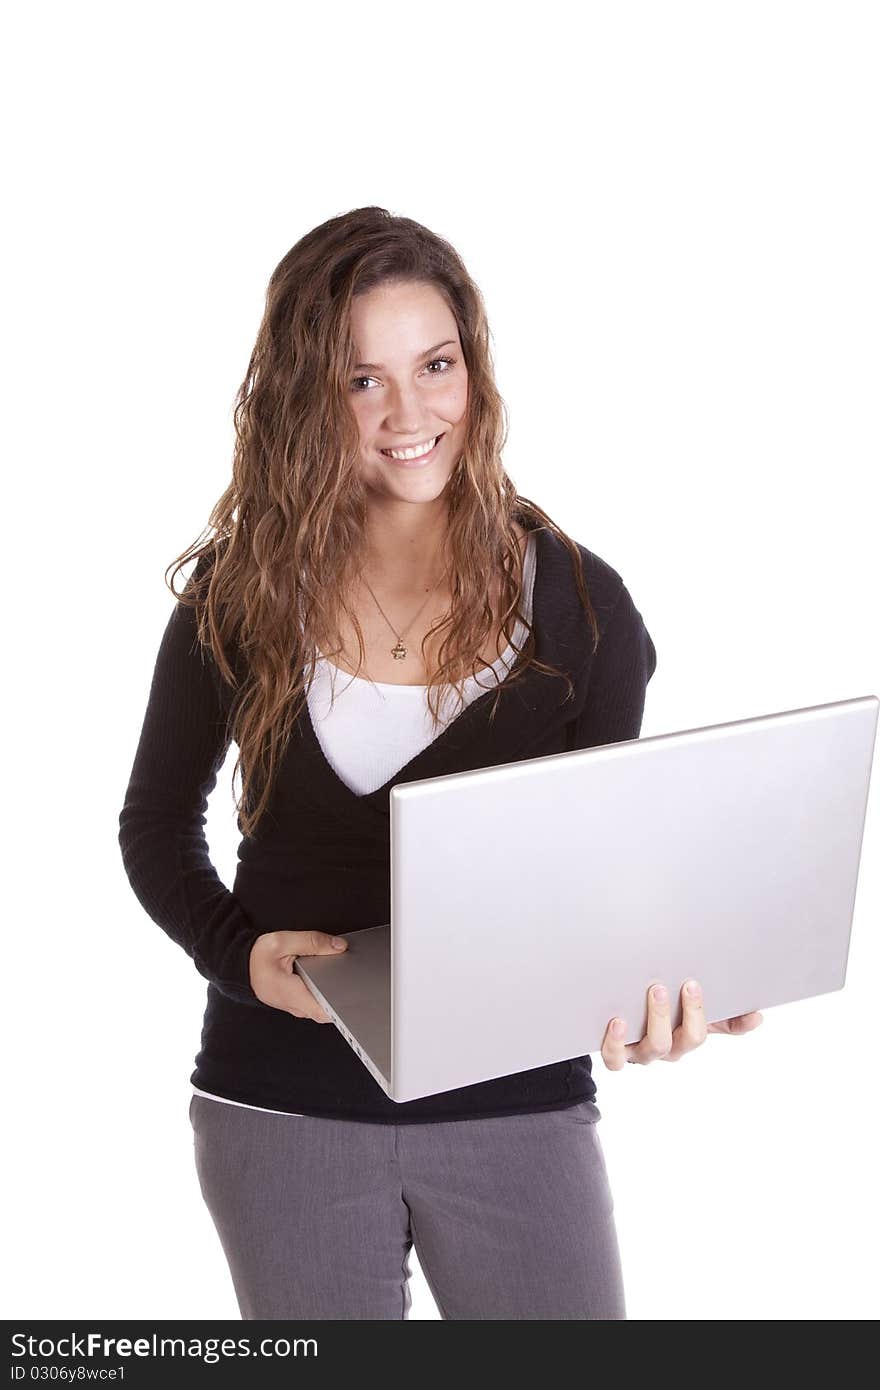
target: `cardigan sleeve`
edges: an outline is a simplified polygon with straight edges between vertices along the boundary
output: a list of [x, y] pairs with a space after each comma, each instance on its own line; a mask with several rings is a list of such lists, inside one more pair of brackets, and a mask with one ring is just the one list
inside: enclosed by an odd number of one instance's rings
[[652, 639], [626, 586], [622, 585], [592, 661], [585, 703], [581, 712], [569, 729], [569, 748], [584, 748], [637, 739], [641, 729], [647, 686], [656, 668], [656, 650]]
[[178, 601], [169, 618], [158, 651], [141, 732], [119, 820], [118, 840], [127, 877], [144, 910], [192, 959], [198, 971], [220, 991], [240, 1003], [266, 1008], [250, 986], [249, 951], [262, 932], [251, 922], [232, 892], [222, 883], [210, 859], [204, 830], [208, 800], [229, 746], [216, 666], [198, 644], [195, 609]]

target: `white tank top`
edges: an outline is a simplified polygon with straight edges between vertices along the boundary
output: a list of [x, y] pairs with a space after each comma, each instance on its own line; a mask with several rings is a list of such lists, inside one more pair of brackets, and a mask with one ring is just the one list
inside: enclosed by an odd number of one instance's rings
[[[436, 737], [424, 685], [382, 683], [351, 675], [319, 655], [307, 700], [314, 731], [327, 760], [338, 776], [358, 795], [365, 795], [381, 787]], [[516, 660], [514, 645], [521, 647], [526, 637], [525, 625], [517, 618], [512, 641], [491, 666], [466, 679], [462, 703], [453, 689], [444, 690], [441, 706], [442, 728], [470, 702], [501, 682]], [[522, 608], [531, 623], [535, 568], [535, 537], [530, 531], [524, 559]]]

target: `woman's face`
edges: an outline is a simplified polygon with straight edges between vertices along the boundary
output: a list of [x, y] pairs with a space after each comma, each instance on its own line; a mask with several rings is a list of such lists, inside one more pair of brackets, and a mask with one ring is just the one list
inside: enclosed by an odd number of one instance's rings
[[[356, 364], [349, 381], [349, 395], [360, 432], [362, 470], [366, 488], [387, 500], [430, 501], [441, 495], [461, 454], [466, 432], [467, 373], [455, 319], [442, 294], [430, 283], [381, 286], [354, 299], [351, 312], [351, 332], [356, 348]], [[383, 451], [430, 444], [439, 435], [438, 441], [426, 456], [396, 461]]]

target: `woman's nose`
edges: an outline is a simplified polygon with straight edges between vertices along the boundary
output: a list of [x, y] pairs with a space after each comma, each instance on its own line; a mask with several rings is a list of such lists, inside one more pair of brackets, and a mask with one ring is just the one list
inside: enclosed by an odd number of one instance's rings
[[392, 387], [387, 402], [387, 410], [385, 423], [389, 433], [404, 435], [408, 438], [415, 438], [422, 425], [422, 404], [417, 387]]

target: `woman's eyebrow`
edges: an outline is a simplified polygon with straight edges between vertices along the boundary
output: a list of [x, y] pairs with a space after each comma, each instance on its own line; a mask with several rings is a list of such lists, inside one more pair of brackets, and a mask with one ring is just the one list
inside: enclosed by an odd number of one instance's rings
[[[417, 356], [416, 360], [420, 361], [432, 353], [437, 351], [442, 347], [454, 345], [454, 340], [447, 340], [427, 349]], [[383, 364], [361, 362], [354, 364], [353, 370], [362, 370], [380, 371], [384, 370]]]

